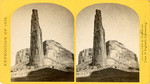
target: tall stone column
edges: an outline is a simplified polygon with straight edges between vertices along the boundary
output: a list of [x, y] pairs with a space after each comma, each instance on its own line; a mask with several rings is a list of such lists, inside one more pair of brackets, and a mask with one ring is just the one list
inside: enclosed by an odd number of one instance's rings
[[92, 58], [92, 65], [94, 66], [98, 65], [102, 67], [105, 67], [106, 63], [106, 50], [105, 35], [105, 30], [103, 28], [102, 24], [101, 11], [100, 10], [96, 10], [96, 13], [94, 23], [94, 36], [93, 49], [93, 53], [94, 51], [93, 55], [94, 54]]
[[43, 49], [42, 35], [42, 31], [39, 24], [38, 11], [35, 9], [33, 9], [32, 12], [31, 27], [31, 37], [30, 42], [31, 40], [30, 45], [30, 47], [31, 55], [29, 59], [29, 65], [33, 65], [42, 66], [44, 64]]

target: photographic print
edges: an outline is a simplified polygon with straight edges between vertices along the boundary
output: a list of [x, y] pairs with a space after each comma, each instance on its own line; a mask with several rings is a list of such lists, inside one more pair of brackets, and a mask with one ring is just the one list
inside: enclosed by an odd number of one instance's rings
[[135, 11], [132, 9], [126, 6], [117, 4], [109, 3], [105, 3], [101, 4], [97, 4], [89, 6], [80, 11], [80, 12], [77, 17], [77, 26], [76, 30], [77, 34], [76, 39], [76, 53], [77, 57], [76, 66], [76, 78], [77, 82], [139, 82], [139, 18]]
[[13, 13], [11, 21], [11, 80], [12, 82], [21, 81], [25, 82], [32, 81], [49, 81], [56, 82], [61, 81], [59, 82], [66, 81], [74, 81], [74, 53], [73, 55], [74, 49], [74, 20], [73, 16], [69, 10], [61, 6], [55, 4], [45, 3], [35, 3], [37, 4], [32, 4], [26, 5], [18, 9]]

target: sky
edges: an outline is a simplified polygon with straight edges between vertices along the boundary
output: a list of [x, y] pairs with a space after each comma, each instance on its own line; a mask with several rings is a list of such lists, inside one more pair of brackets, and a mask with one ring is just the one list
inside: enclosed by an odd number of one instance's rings
[[85, 8], [81, 11], [80, 12], [77, 17], [76, 22], [77, 22], [76, 29], [76, 60], [76, 64], [78, 64], [78, 58], [79, 52], [85, 49], [89, 48], [93, 48], [93, 40], [94, 22], [95, 10], [97, 9], [101, 10], [102, 16], [102, 23], [105, 30], [105, 36], [106, 42], [109, 40], [116, 40], [124, 44], [125, 47], [130, 50], [134, 52], [137, 56], [139, 59], [139, 18], [135, 11], [130, 8], [129, 7], [117, 4], [106, 3], [104, 4], [97, 4], [89, 6]]
[[39, 19], [39, 23], [42, 30], [42, 37], [43, 41], [48, 40], [54, 40], [58, 42], [65, 48], [72, 52], [74, 52], [74, 19], [72, 14], [70, 11], [63, 7], [58, 5], [47, 3], [43, 3], [39, 4], [32, 4], [26, 5], [16, 10], [13, 14], [11, 20], [11, 65], [12, 67], [15, 63], [16, 54], [19, 50], [27, 48], [30, 48], [30, 35], [31, 23], [31, 19], [32, 9], [37, 9], [38, 11]]

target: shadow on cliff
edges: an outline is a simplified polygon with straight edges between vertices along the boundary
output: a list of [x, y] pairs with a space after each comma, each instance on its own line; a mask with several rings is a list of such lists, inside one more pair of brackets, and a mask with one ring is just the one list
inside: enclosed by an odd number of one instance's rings
[[66, 72], [50, 68], [44, 68], [46, 69], [36, 70], [38, 71], [33, 71], [28, 74], [29, 75], [25, 77], [10, 79], [14, 82], [18, 81], [17, 82], [21, 81], [19, 82], [24, 81], [28, 81], [26, 82], [30, 81], [34, 81], [32, 82], [37, 81], [46, 81], [44, 82], [48, 81], [55, 82], [60, 82], [67, 81], [65, 82], [69, 81], [67, 82], [74, 81], [74, 73], [72, 72]]
[[77, 78], [77, 82], [139, 82], [139, 73], [137, 72], [127, 72], [120, 70], [112, 68], [108, 68], [106, 69], [105, 69], [93, 72], [93, 73], [88, 77]]

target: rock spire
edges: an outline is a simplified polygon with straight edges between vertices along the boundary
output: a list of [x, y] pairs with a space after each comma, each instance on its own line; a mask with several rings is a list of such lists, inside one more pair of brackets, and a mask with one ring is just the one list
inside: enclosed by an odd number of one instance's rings
[[39, 24], [38, 11], [39, 10], [33, 9], [32, 12], [31, 27], [31, 36], [30, 47], [31, 55], [29, 59], [29, 65], [32, 65], [43, 66], [44, 62], [43, 53], [43, 48], [42, 35], [42, 31]]
[[96, 13], [94, 23], [94, 37], [93, 46], [93, 50], [94, 54], [93, 52], [92, 63], [93, 67], [94, 66], [98, 65], [102, 67], [105, 67], [106, 63], [107, 56], [106, 55], [106, 51], [105, 36], [105, 30], [103, 28], [101, 15], [101, 11], [100, 10], [96, 10]]

